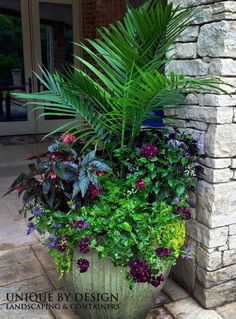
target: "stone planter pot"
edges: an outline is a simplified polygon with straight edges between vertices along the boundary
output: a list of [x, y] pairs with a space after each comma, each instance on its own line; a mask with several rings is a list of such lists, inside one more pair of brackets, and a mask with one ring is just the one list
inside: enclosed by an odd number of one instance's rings
[[[71, 271], [65, 275], [64, 282], [64, 287], [70, 292], [72, 296], [76, 297], [72, 308], [78, 313], [80, 319], [145, 319], [151, 308], [154, 303], [155, 297], [161, 290], [163, 286], [163, 282], [158, 288], [156, 288], [148, 284], [135, 284], [131, 290], [128, 283], [125, 278], [124, 273], [121, 273], [122, 268], [114, 266], [110, 259], [106, 258], [99, 260], [96, 250], [91, 250], [86, 256], [81, 254], [77, 251], [75, 251]], [[87, 272], [81, 274], [75, 262], [81, 257], [89, 260], [90, 266]], [[167, 269], [165, 273], [165, 278], [168, 276], [170, 269]]]

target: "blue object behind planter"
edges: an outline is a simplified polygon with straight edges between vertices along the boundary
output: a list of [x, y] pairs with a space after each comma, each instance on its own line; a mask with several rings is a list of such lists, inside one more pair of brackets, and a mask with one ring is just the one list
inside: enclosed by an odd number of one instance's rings
[[163, 118], [164, 118], [164, 114], [163, 110], [158, 110], [160, 111], [153, 112], [153, 115], [160, 117], [159, 119], [150, 119], [143, 122], [143, 125], [146, 126], [156, 128], [160, 128], [164, 127]]

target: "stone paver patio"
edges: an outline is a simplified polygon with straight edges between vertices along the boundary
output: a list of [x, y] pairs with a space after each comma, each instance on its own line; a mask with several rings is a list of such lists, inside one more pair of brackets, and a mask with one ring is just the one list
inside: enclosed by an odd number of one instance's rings
[[[17, 209], [21, 207], [21, 201], [18, 200], [15, 193], [0, 199], [0, 319], [31, 319], [35, 318], [44, 319], [56, 318], [59, 319], [73, 319], [79, 317], [75, 314], [66, 310], [13, 310], [9, 309], [9, 303], [6, 298], [6, 293], [30, 293], [51, 292], [56, 293], [63, 290], [62, 283], [57, 279], [57, 275], [52, 261], [48, 255], [46, 250], [41, 244], [38, 238], [33, 234], [27, 236], [25, 232], [25, 220], [17, 214]], [[236, 303], [226, 305], [213, 310], [205, 310], [182, 288], [172, 279], [168, 279], [163, 291], [156, 300], [154, 307], [149, 314], [148, 319], [236, 319]], [[34, 145], [12, 145], [6, 146], [0, 145], [0, 195], [2, 195], [19, 172], [26, 169], [25, 158], [36, 153], [41, 150], [45, 150], [45, 144], [36, 144]]]

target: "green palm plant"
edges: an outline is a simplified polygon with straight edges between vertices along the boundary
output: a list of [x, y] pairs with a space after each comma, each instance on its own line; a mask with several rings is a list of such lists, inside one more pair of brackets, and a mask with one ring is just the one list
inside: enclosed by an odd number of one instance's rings
[[60, 131], [73, 131], [79, 139], [86, 138], [85, 150], [95, 143], [103, 143], [104, 149], [108, 143], [114, 145], [122, 150], [124, 147], [132, 145], [135, 139], [139, 135], [143, 121], [150, 117], [152, 111], [169, 107], [178, 107], [182, 105], [187, 92], [200, 92], [207, 88], [216, 88], [220, 80], [215, 79], [191, 79], [181, 75], [176, 75], [172, 72], [166, 75], [164, 71], [166, 66], [173, 58], [166, 56], [178, 36], [190, 25], [196, 11], [193, 7], [182, 10], [172, 4], [165, 5], [160, 1], [150, 1], [138, 8], [128, 7], [124, 20], [98, 30], [99, 36], [96, 40], [87, 40], [87, 44], [78, 44], [86, 54], [90, 56], [92, 62], [76, 55], [81, 67], [74, 67], [64, 75], [58, 73], [52, 74], [41, 67], [42, 76], [36, 75], [45, 88], [45, 91], [34, 94], [18, 94], [18, 97], [36, 100], [37, 108], [44, 108], [44, 115], [69, 116], [66, 124], [49, 133], [50, 135]]

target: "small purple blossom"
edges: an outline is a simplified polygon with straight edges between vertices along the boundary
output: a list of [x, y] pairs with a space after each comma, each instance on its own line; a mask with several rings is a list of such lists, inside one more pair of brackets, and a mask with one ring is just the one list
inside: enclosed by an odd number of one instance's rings
[[197, 145], [198, 149], [202, 152], [204, 152], [205, 142], [205, 134], [201, 134], [197, 143]]
[[191, 219], [192, 215], [190, 209], [187, 207], [177, 207], [176, 213], [180, 216], [180, 220], [187, 220]]
[[57, 247], [58, 239], [55, 235], [51, 234], [51, 236], [50, 234], [46, 241], [48, 246], [52, 248], [56, 248]]
[[135, 282], [140, 283], [150, 282], [151, 274], [151, 270], [148, 264], [145, 260], [134, 260], [129, 263], [130, 268], [130, 274], [132, 278], [133, 278]]
[[172, 140], [172, 139], [168, 141], [167, 144], [171, 146], [178, 147], [185, 144], [184, 142], [176, 140]]
[[84, 273], [87, 272], [88, 269], [90, 264], [88, 260], [86, 259], [81, 258], [77, 260], [77, 264], [80, 270], [80, 273]]
[[33, 207], [31, 211], [32, 215], [37, 216], [42, 216], [43, 210], [40, 208]]
[[160, 276], [152, 277], [151, 278], [150, 282], [154, 287], [158, 287], [161, 283], [162, 282], [164, 281], [164, 276], [161, 274]]
[[92, 238], [88, 236], [85, 237], [78, 242], [78, 247], [80, 252], [83, 253], [88, 253], [89, 251], [89, 246], [92, 240]]
[[179, 201], [180, 200], [178, 196], [174, 198], [173, 203], [173, 204], [177, 204]]
[[76, 209], [76, 204], [72, 204], [70, 207], [72, 210], [75, 209]]
[[146, 144], [148, 145], [143, 145], [140, 150], [141, 151], [141, 155], [148, 159], [154, 157], [156, 157], [158, 153], [158, 147], [154, 145], [150, 145]]
[[62, 225], [60, 224], [58, 224], [54, 222], [52, 222], [51, 225], [53, 227], [58, 228], [58, 229], [62, 227]]
[[169, 257], [167, 256], [171, 255], [171, 250], [170, 248], [158, 247], [156, 250], [156, 255], [162, 258]]
[[26, 229], [27, 235], [28, 235], [32, 233], [32, 232], [36, 230], [36, 227], [32, 222], [28, 221], [26, 223], [26, 227], [29, 227]]
[[191, 200], [189, 200], [189, 204], [191, 208], [195, 208], [196, 207], [195, 203]]
[[192, 254], [193, 252], [190, 247], [187, 247], [185, 253], [186, 254], [182, 257], [186, 259], [191, 259], [192, 258]]

